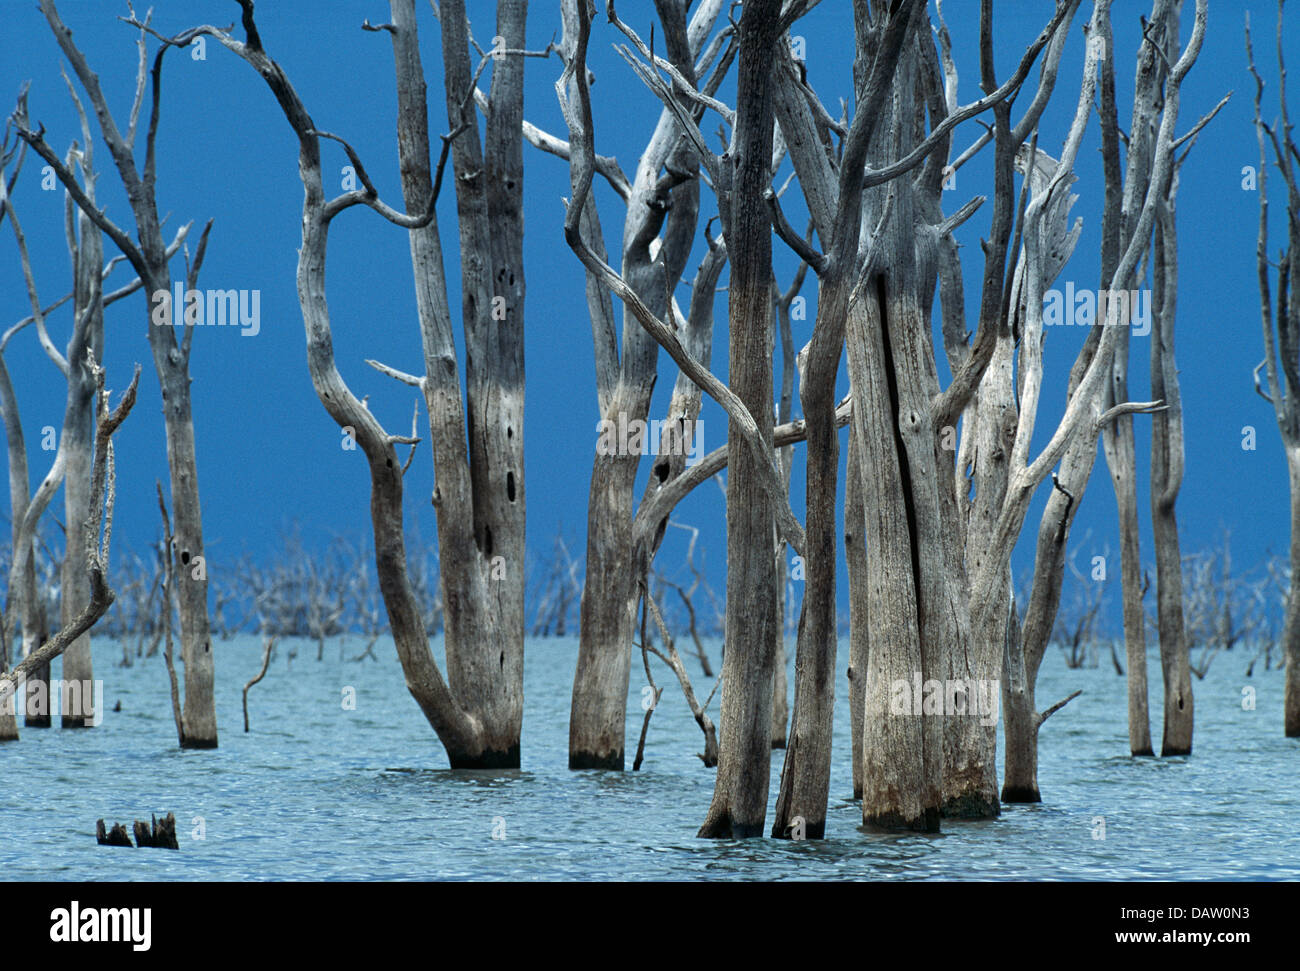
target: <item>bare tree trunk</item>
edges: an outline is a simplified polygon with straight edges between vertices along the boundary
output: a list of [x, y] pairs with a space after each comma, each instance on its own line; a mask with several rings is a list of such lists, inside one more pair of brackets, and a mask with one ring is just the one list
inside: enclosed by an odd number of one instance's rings
[[[1175, 207], [1178, 179], [1176, 172], [1156, 226], [1153, 261], [1155, 285], [1152, 306], [1151, 394], [1167, 403], [1165, 411], [1154, 413], [1151, 452], [1151, 500], [1153, 533], [1157, 566], [1158, 623], [1164, 692], [1164, 717], [1161, 756], [1190, 754], [1192, 749], [1194, 709], [1183, 604], [1183, 574], [1175, 506], [1184, 471], [1183, 425], [1180, 391], [1174, 354], [1174, 331], [1176, 318], [1177, 258]], [[1176, 36], [1177, 15], [1171, 17], [1171, 32]]]
[[[95, 384], [88, 363], [88, 351], [98, 360], [103, 359], [103, 296], [100, 284], [100, 270], [103, 260], [102, 234], [87, 216], [80, 214], [80, 240], [70, 240], [74, 257], [74, 320], [87, 319], [84, 325], [78, 323], [68, 346], [68, 395], [63, 428], [63, 445], [67, 454], [64, 483], [65, 515], [69, 528], [90, 518], [90, 476], [95, 429]], [[91, 597], [89, 563], [70, 545], [62, 563], [61, 598], [62, 625], [68, 627], [89, 603]], [[63, 656], [63, 680], [87, 684], [94, 683], [90, 631], [71, 643]], [[89, 727], [95, 722], [83, 692], [82, 712], [62, 712], [62, 727]], [[87, 196], [93, 200], [93, 182], [87, 177]], [[89, 169], [89, 152], [83, 164]]]
[[[37, 596], [35, 557], [31, 550], [32, 542], [30, 536], [27, 540], [29, 550], [25, 569], [17, 578], [9, 577], [11, 590], [0, 636], [0, 670], [8, 670], [11, 664], [10, 651], [14, 652], [13, 664], [23, 659], [44, 640], [43, 626], [40, 621], [43, 612]], [[4, 420], [7, 445], [11, 518], [11, 557], [23, 540], [21, 526], [30, 497], [30, 487], [26, 447], [16, 397], [0, 345], [0, 416]], [[7, 704], [0, 707], [0, 740], [18, 739], [17, 708]], [[26, 697], [15, 695], [14, 702], [22, 709], [26, 727], [50, 727], [48, 704], [43, 715], [26, 706]], [[30, 681], [34, 684], [44, 684], [48, 699], [49, 667], [47, 663], [33, 669]], [[21, 648], [13, 636], [21, 619]]]
[[[1040, 521], [1034, 564], [1033, 580], [1021, 627], [1011, 624], [1002, 689], [1004, 722], [1005, 760], [1001, 798], [1003, 802], [1041, 802], [1037, 777], [1039, 729], [1048, 715], [1039, 713], [1035, 701], [1036, 678], [1054, 629], [1059, 606], [1066, 563], [1066, 551], [1070, 529], [1094, 467], [1097, 451], [1096, 436], [1080, 432], [1061, 461], [1061, 469]], [[1076, 362], [1075, 377], [1081, 374], [1092, 357], [1087, 345]], [[1086, 343], [1095, 349], [1096, 330]], [[1093, 406], [1094, 414], [1099, 414], [1099, 406]]]
[[[572, 693], [569, 744], [569, 768], [622, 770], [631, 645], [642, 565], [634, 562], [633, 519], [635, 482], [641, 459], [640, 450], [617, 448], [607, 455], [597, 448], [589, 490], [586, 571], [580, 609], [579, 655]], [[670, 111], [664, 110], [641, 158], [628, 194], [622, 245], [622, 274], [633, 292], [656, 317], [671, 319], [671, 297], [694, 239], [699, 206], [698, 160]], [[632, 315], [624, 311], [621, 358], [615, 350], [614, 323], [608, 292], [588, 273], [588, 298], [597, 353], [597, 379], [602, 420], [620, 428], [646, 421], [657, 376], [659, 345]], [[694, 81], [693, 56], [717, 15], [717, 4], [703, 5], [688, 28], [685, 5], [660, 4], [668, 57], [684, 78]], [[699, 390], [678, 378], [668, 418], [686, 434], [694, 433], [700, 400]], [[711, 306], [693, 306], [690, 318], [696, 322], [684, 339], [689, 351], [707, 364], [712, 328], [701, 329], [701, 322], [711, 323]], [[684, 454], [658, 454], [641, 505], [682, 470]], [[604, 260], [604, 246], [593, 202], [587, 202], [583, 212], [583, 236]], [[656, 524], [655, 549], [667, 522]], [[566, 44], [573, 44], [573, 34], [566, 29]]]
[[1286, 450], [1290, 487], [1290, 524], [1291, 528], [1290, 561], [1292, 584], [1287, 601], [1282, 632], [1282, 644], [1285, 656], [1284, 720], [1284, 733], [1287, 738], [1300, 737], [1300, 591], [1297, 591], [1295, 578], [1300, 577], [1300, 449], [1292, 444]]
[[[1121, 541], [1121, 584], [1128, 673], [1130, 751], [1134, 755], [1152, 755], [1147, 695], [1145, 617], [1142, 605], [1143, 589], [1140, 558], [1135, 451], [1132, 418], [1124, 415], [1103, 432], [1104, 449], [1116, 497]], [[1162, 100], [1162, 51], [1148, 40], [1139, 51], [1120, 227], [1116, 230], [1120, 247], [1130, 244], [1136, 218], [1149, 184], [1155, 144], [1155, 120], [1159, 117]], [[1127, 374], [1129, 354], [1129, 330], [1121, 327], [1105, 403], [1107, 408], [1127, 399]], [[1168, 30], [1174, 6], [1172, 0], [1155, 0], [1149, 21], [1153, 31]], [[1104, 136], [1113, 116], [1113, 102], [1101, 113]], [[1118, 153], [1117, 142], [1111, 150]]]
[[850, 639], [849, 688], [853, 798], [861, 800], [863, 791], [863, 726], [866, 677], [869, 660], [870, 633], [868, 607], [870, 592], [867, 584], [868, 570], [868, 555], [864, 544], [865, 512], [860, 465], [856, 437], [850, 433], [846, 460], [845, 543], [850, 605]]
[[[720, 756], [712, 803], [698, 836], [712, 838], [748, 838], [764, 835], [769, 783], [774, 644], [781, 633], [776, 613], [777, 580], [771, 538], [775, 517], [773, 497], [763, 488], [761, 461], [743, 440], [741, 430], [733, 420], [729, 429], [727, 520], [728, 545], [726, 643], [722, 677]], [[767, 210], [753, 204], [769, 186], [774, 125], [771, 92], [771, 65], [779, 38], [780, 0], [759, 0], [745, 5], [740, 21], [736, 121], [732, 139], [731, 182], [720, 201], [731, 210], [723, 219], [732, 267], [729, 292], [729, 386], [756, 421], [770, 452], [773, 426], [771, 229]]]

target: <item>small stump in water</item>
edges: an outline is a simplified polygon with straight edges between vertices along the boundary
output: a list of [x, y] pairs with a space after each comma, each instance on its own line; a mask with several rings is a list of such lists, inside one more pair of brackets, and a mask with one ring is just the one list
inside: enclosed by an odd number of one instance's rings
[[111, 830], [106, 831], [103, 819], [97, 820], [96, 831], [98, 845], [102, 845], [147, 848], [145, 847], [179, 849], [175, 831], [175, 814], [169, 813], [161, 821], [151, 814], [151, 825], [137, 819], [134, 824], [135, 844], [123, 824], [114, 824]]
[[133, 847], [131, 839], [125, 828], [120, 824], [115, 823], [110, 831], [106, 831], [104, 820], [99, 819], [96, 826], [97, 845]]
[[175, 814], [169, 813], [161, 821], [151, 814], [152, 829], [142, 821], [135, 821], [134, 829], [137, 846], [142, 848], [146, 847], [179, 849], [175, 833]]

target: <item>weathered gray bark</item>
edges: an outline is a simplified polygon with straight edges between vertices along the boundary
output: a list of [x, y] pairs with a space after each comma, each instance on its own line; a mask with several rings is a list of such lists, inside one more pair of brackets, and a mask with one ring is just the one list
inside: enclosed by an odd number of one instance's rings
[[[773, 708], [771, 739], [773, 749], [786, 749], [789, 723], [789, 696], [785, 636], [788, 625], [786, 595], [791, 572], [787, 557], [787, 547], [775, 529], [778, 594], [778, 625], [780, 632], [774, 665]], [[776, 321], [781, 350], [781, 382], [776, 419], [778, 426], [791, 421], [796, 358], [791, 327], [791, 304], [801, 290], [809, 264], [801, 261], [791, 286], [785, 293], [776, 294]], [[793, 446], [778, 448], [778, 458], [787, 495], [793, 466]]]
[[850, 434], [847, 449], [845, 499], [845, 547], [850, 603], [849, 638], [850, 656], [848, 667], [853, 798], [861, 799], [863, 791], [863, 728], [866, 673], [869, 661], [870, 630], [868, 604], [870, 593], [867, 583], [867, 552], [864, 544], [865, 512], [861, 475], [861, 466], [857, 456], [857, 438]]
[[[522, 712], [523, 570], [522, 368], [521, 167], [522, 72], [524, 5], [502, 2], [496, 29], [506, 45], [493, 73], [485, 157], [472, 116], [474, 94], [464, 5], [453, 1], [440, 6], [448, 107], [452, 128], [435, 172], [430, 159], [425, 88], [419, 55], [414, 0], [393, 0], [387, 31], [392, 39], [399, 103], [398, 136], [404, 197], [411, 216], [400, 213], [380, 201], [354, 149], [343, 144], [365, 188], [325, 198], [320, 149], [321, 134], [283, 71], [263, 49], [249, 0], [242, 0], [245, 42], [211, 26], [194, 27], [179, 39], [208, 34], [248, 62], [267, 82], [299, 140], [299, 172], [305, 191], [298, 282], [312, 383], [327, 413], [354, 436], [369, 465], [377, 576], [407, 687], [436, 731], [453, 768], [518, 767]], [[388, 433], [347, 386], [335, 366], [325, 285], [325, 259], [329, 225], [334, 216], [353, 205], [366, 205], [409, 232], [425, 372], [420, 378], [375, 362], [376, 369], [422, 391], [428, 412], [436, 479], [433, 500], [438, 522], [448, 680], [434, 663], [420, 604], [408, 574], [402, 512], [403, 470], [394, 446], [413, 439]], [[476, 362], [467, 370], [468, 408], [462, 398], [434, 205], [449, 148], [453, 155], [462, 257], [462, 298], [467, 347]]]
[[[713, 799], [698, 835], [709, 838], [749, 838], [763, 835], [769, 788], [771, 715], [775, 642], [781, 633], [776, 611], [778, 588], [771, 538], [775, 517], [774, 498], [763, 486], [762, 458], [748, 449], [736, 422], [731, 423], [728, 436], [727, 547], [726, 649], [722, 674], [720, 754]], [[769, 186], [774, 127], [771, 90], [771, 65], [779, 38], [780, 0], [760, 0], [745, 5], [739, 25], [736, 122], [732, 133], [730, 169], [726, 190], [724, 228], [731, 265], [729, 289], [729, 388], [757, 421], [759, 435], [771, 451], [773, 425], [773, 319], [770, 221], [766, 209], [753, 204]]]
[[[590, 31], [590, 7], [572, 0], [564, 5], [566, 68], [557, 86], [572, 142], [559, 150], [570, 159], [573, 191], [565, 221], [565, 239], [589, 272], [589, 301], [596, 322], [599, 302], [591, 299], [593, 281], [616, 295], [637, 321], [670, 356], [685, 376], [726, 410], [730, 423], [729, 448], [742, 440], [752, 458], [766, 502], [773, 506], [781, 537], [799, 552], [804, 548], [804, 531], [789, 509], [780, 467], [772, 450], [777, 440], [771, 429], [771, 406], [765, 399], [760, 423], [743, 401], [692, 354], [682, 340], [683, 327], [674, 318], [672, 324], [651, 311], [632, 284], [610, 266], [600, 252], [599, 240], [592, 237], [589, 204], [593, 176], [599, 171], [610, 179], [610, 170], [594, 152], [589, 84], [585, 60]], [[672, 507], [691, 489], [713, 475], [727, 463], [724, 450], [716, 450], [705, 459], [647, 490], [632, 522], [633, 563], [644, 576]], [[718, 193], [723, 225], [731, 232], [732, 158], [723, 159], [708, 149], [695, 116], [678, 101], [677, 94], [695, 89], [671, 62], [655, 56], [655, 67], [674, 76], [674, 89], [670, 89], [654, 71], [623, 48], [625, 58], [670, 111], [708, 169]], [[597, 327], [598, 389], [606, 402], [610, 381], [616, 374], [611, 342], [599, 339], [609, 326]], [[731, 117], [731, 111], [709, 97], [728, 59], [725, 54], [704, 88], [691, 99]], [[646, 62], [652, 58], [651, 50], [625, 23], [613, 20]], [[785, 425], [781, 445], [802, 437], [802, 431]], [[671, 171], [658, 184], [679, 186], [684, 173]], [[698, 11], [691, 30], [707, 10], [716, 15], [716, 5], [708, 4]], [[767, 547], [768, 569], [775, 570], [771, 547]], [[770, 716], [771, 672], [769, 664], [767, 692]], [[675, 234], [670, 227], [667, 238], [670, 244]], [[666, 244], [660, 252], [673, 250]]]
[[1166, 403], [1166, 409], [1153, 415], [1151, 454], [1151, 499], [1153, 538], [1156, 552], [1159, 638], [1164, 692], [1164, 713], [1161, 756], [1190, 754], [1192, 749], [1194, 710], [1183, 602], [1183, 574], [1175, 506], [1184, 471], [1183, 424], [1180, 392], [1174, 355], [1174, 331], [1176, 316], [1177, 256], [1175, 205], [1178, 181], [1176, 172], [1157, 219], [1152, 261], [1155, 282], [1152, 305], [1151, 393]]
[[[812, 264], [820, 280], [817, 318], [801, 374], [800, 395], [808, 431], [805, 595], [797, 654], [793, 728], [784, 766], [773, 835], [788, 835], [796, 818], [803, 820], [808, 838], [823, 838], [829, 785], [837, 629], [836, 604], [837, 528], [835, 513], [839, 457], [834, 391], [855, 284], [871, 272], [881, 258], [876, 246], [887, 244], [863, 230], [863, 163], [879, 161], [883, 150], [874, 143], [889, 144], [888, 122], [898, 123], [899, 115], [882, 110], [894, 87], [894, 72], [907, 42], [917, 4], [908, 4], [874, 28], [859, 15], [855, 80], [860, 101], [845, 142], [837, 190], [838, 211], [828, 227], [825, 212], [813, 213], [822, 240], [830, 240], [827, 255]], [[860, 253], [867, 251], [868, 265], [860, 266]], [[800, 158], [805, 170], [817, 168]], [[880, 201], [871, 209], [880, 213]], [[875, 48], [874, 61], [867, 54]]]
[[[580, 640], [570, 713], [569, 768], [622, 769], [631, 645], [642, 569], [635, 559], [633, 528], [634, 487], [642, 456], [633, 449], [605, 456], [596, 451], [589, 490], [586, 569], [581, 605]], [[680, 280], [693, 242], [699, 211], [698, 157], [671, 111], [664, 108], [628, 188], [621, 254], [621, 276], [654, 317], [670, 317], [672, 293]], [[657, 376], [658, 343], [631, 314], [624, 311], [620, 354], [608, 291], [589, 269], [587, 287], [597, 362], [597, 381], [602, 421], [646, 421]], [[685, 4], [663, 1], [656, 5], [664, 31], [668, 60], [691, 85], [695, 83], [695, 60], [721, 9], [715, 0], [701, 5], [688, 25]], [[711, 340], [712, 303], [697, 305], [693, 298], [684, 347], [707, 367]], [[684, 375], [678, 377], [667, 419], [693, 435], [702, 395]], [[685, 454], [664, 454], [662, 444], [641, 502], [642, 509], [663, 486], [682, 472]], [[593, 200], [583, 204], [583, 238], [602, 260], [607, 259]], [[571, 59], [576, 43], [573, 11], [566, 14], [565, 59]], [[657, 523], [650, 557], [662, 537], [667, 520]], [[716, 253], [710, 273], [715, 282], [721, 267]], [[571, 160], [571, 181], [579, 178], [577, 160]]]
[[[1123, 416], [1103, 432], [1104, 450], [1117, 502], [1121, 545], [1121, 585], [1128, 674], [1130, 751], [1134, 755], [1152, 755], [1147, 706], [1145, 621], [1137, 504], [1137, 472], [1132, 417]], [[1119, 231], [1119, 246], [1127, 246], [1132, 238], [1135, 218], [1149, 187], [1157, 125], [1162, 100], [1163, 52], [1150, 42], [1143, 42], [1139, 53]], [[1108, 408], [1127, 398], [1127, 374], [1129, 354], [1129, 328], [1121, 326], [1113, 361], [1104, 406]], [[1174, 0], [1155, 0], [1149, 20], [1153, 34], [1167, 30], [1174, 10]], [[1102, 110], [1103, 133], [1112, 123], [1113, 114]], [[1129, 281], [1120, 281], [1117, 288], [1127, 288]], [[1113, 110], [1113, 101], [1105, 107]]]
[[[1095, 72], [1099, 58], [1110, 55], [1105, 46], [1090, 40], [1078, 109], [1060, 162], [1048, 166], [1048, 190], [1036, 192], [1025, 213], [1024, 301], [1021, 305], [1025, 318], [1020, 365], [1020, 418], [1012, 451], [1007, 500], [999, 516], [994, 547], [1002, 557], [1010, 554], [1010, 541], [1019, 531], [1033, 490], [1079, 435], [1094, 435], [1107, 423], [1126, 414], [1155, 409], [1160, 404], [1120, 402], [1097, 414], [1096, 400], [1106, 380], [1113, 375], [1113, 358], [1120, 326], [1105, 326], [1096, 351], [1070, 396], [1064, 416], [1044, 451], [1030, 463], [1027, 458], [1041, 387], [1041, 357], [1043, 288], [1056, 274], [1051, 260], [1059, 247], [1047, 243], [1060, 233], [1049, 228], [1062, 213], [1053, 193], [1070, 174], [1092, 103]], [[1206, 0], [1198, 0], [1192, 37], [1168, 72], [1163, 101], [1151, 119], [1156, 130], [1151, 139], [1151, 163], [1146, 185], [1127, 212], [1131, 229], [1106, 290], [1125, 289], [1148, 242], [1161, 200], [1168, 191], [1175, 166], [1174, 126], [1177, 120], [1181, 83], [1198, 56], [1205, 35], [1207, 12]], [[990, 630], [998, 601], [995, 588], [1006, 579], [997, 572], [998, 560], [992, 560], [979, 571], [972, 584], [972, 612], [977, 630]], [[1003, 647], [1016, 654], [1014, 642], [1003, 640]], [[1032, 712], [1026, 704], [1018, 715]], [[1019, 675], [1011, 663], [1011, 674]]]
[[[66, 359], [68, 390], [61, 445], [67, 453], [64, 475], [65, 522], [69, 525], [83, 523], [89, 518], [92, 499], [89, 489], [95, 426], [95, 385], [89, 362], [103, 359], [103, 297], [100, 268], [103, 260], [102, 236], [89, 217], [79, 213], [80, 238], [69, 237], [74, 266], [74, 330], [67, 347]], [[61, 588], [61, 625], [69, 626], [91, 601], [89, 564], [70, 544], [62, 565]], [[93, 683], [93, 667], [89, 631], [73, 642], [63, 654], [62, 680]], [[85, 131], [87, 145], [82, 158], [87, 198], [94, 202], [91, 136]], [[62, 724], [64, 728], [92, 726], [95, 713], [88, 718], [84, 699], [81, 713], [62, 712]]]

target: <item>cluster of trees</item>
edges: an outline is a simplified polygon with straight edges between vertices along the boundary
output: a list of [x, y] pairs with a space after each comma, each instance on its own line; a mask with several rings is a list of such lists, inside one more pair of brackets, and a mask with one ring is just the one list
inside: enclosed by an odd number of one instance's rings
[[[55, 466], [68, 485], [68, 523], [85, 520], [88, 416], [84, 359], [93, 363], [106, 274], [102, 235], [128, 260], [144, 293], [171, 292], [171, 262], [189, 227], [165, 241], [153, 196], [164, 55], [206, 37], [249, 65], [295, 137], [304, 200], [297, 277], [310, 379], [323, 408], [367, 459], [376, 587], [409, 689], [457, 769], [519, 766], [525, 634], [579, 598], [579, 648], [570, 715], [569, 768], [623, 770], [630, 664], [653, 649], [671, 668], [704, 734], [717, 779], [701, 837], [824, 836], [830, 774], [840, 553], [846, 556], [853, 783], [869, 828], [938, 831], [942, 817], [995, 818], [1003, 801], [1038, 801], [1038, 729], [1068, 698], [1040, 710], [1035, 680], [1058, 621], [1071, 527], [1102, 447], [1117, 501], [1131, 753], [1152, 755], [1133, 422], [1149, 415], [1155, 618], [1164, 693], [1161, 755], [1191, 753], [1194, 715], [1188, 600], [1175, 509], [1183, 474], [1183, 421], [1174, 351], [1179, 258], [1176, 207], [1181, 165], [1221, 103], [1189, 124], [1179, 94], [1207, 34], [1207, 0], [1153, 0], [1137, 44], [1133, 101], [1121, 124], [1111, 0], [1058, 0], [1010, 73], [994, 64], [994, 2], [979, 2], [979, 99], [958, 103], [958, 67], [942, 12], [919, 0], [856, 0], [841, 12], [855, 39], [852, 103], [834, 111], [815, 94], [788, 38], [816, 0], [746, 0], [738, 15], [727, 0], [656, 0], [654, 29], [644, 37], [607, 1], [603, 14], [631, 71], [662, 104], [631, 176], [597, 149], [588, 54], [597, 12], [592, 0], [561, 0], [561, 40], [540, 51], [525, 47], [525, 2], [499, 0], [493, 45], [486, 52], [472, 36], [464, 0], [436, 4], [446, 132], [432, 136], [415, 0], [390, 0], [391, 20], [364, 29], [389, 36], [395, 73], [401, 204], [381, 199], [355, 146], [321, 127], [258, 30], [252, 0], [240, 0], [240, 29], [200, 25], [169, 36], [131, 14], [141, 50], [138, 86], [124, 130], [51, 0], [40, 3], [131, 202], [132, 234], [96, 206], [85, 112], [81, 147], [60, 158], [20, 101], [7, 129], [58, 174], [80, 242], [74, 253], [76, 328], [66, 356], [53, 347], [32, 285], [32, 322], [69, 381], [69, 415]], [[523, 191], [526, 146], [567, 160], [571, 187], [562, 225], [529, 229], [563, 237], [584, 270], [602, 422], [647, 422], [664, 351], [677, 368], [660, 444], [639, 497], [640, 449], [594, 449], [581, 582], [566, 549], [551, 604], [531, 618], [525, 608], [524, 329]], [[402, 496], [417, 435], [388, 430], [349, 386], [336, 360], [325, 271], [333, 218], [359, 205], [408, 234], [423, 361], [414, 374], [378, 360], [367, 363], [424, 399], [439, 557], [435, 617], [407, 543]], [[177, 597], [185, 706], [172, 691], [182, 746], [216, 745], [211, 630], [188, 386], [191, 329], [148, 328], [164, 399], [174, 536], [162, 494], [164, 601]], [[710, 720], [664, 622], [662, 600], [676, 592], [694, 623], [700, 586], [657, 580], [655, 563], [678, 502], [726, 469], [727, 569], [719, 725]], [[1129, 401], [1130, 327], [1124, 300], [1102, 302], [1068, 374], [1044, 375], [1044, 298], [1070, 261], [1080, 236], [1075, 166], [1093, 116], [1100, 130], [1103, 198], [1088, 201], [1101, 233], [1099, 294], [1127, 294], [1151, 284], [1150, 401]], [[1290, 124], [1265, 125], [1256, 96], [1260, 141], [1288, 185], [1288, 239], [1272, 297], [1265, 192], [1261, 190], [1260, 263], [1268, 396], [1283, 432], [1294, 494], [1290, 583], [1300, 562], [1300, 303], [1287, 298], [1300, 250], [1300, 205]], [[16, 524], [5, 627], [22, 626], [25, 662], [52, 651], [28, 625], [32, 535], [45, 485], [27, 507], [25, 458], [6, 404]], [[955, 685], [1001, 684], [1005, 759], [999, 788], [996, 725], [894, 706], [899, 682]], [[323, 637], [344, 610], [307, 566], [261, 608], [310, 613], [276, 621]], [[524, 64], [556, 55], [563, 67], [555, 86], [568, 132], [545, 132], [524, 118]], [[1085, 51], [1073, 116], [1063, 133], [1042, 128], [1068, 46], [1081, 41]], [[1300, 598], [1288, 597], [1282, 644], [1287, 664], [1286, 734], [1300, 736]], [[1016, 597], [1009, 563], [1038, 490], [1047, 490], [1028, 594]], [[728, 415], [727, 443], [692, 464], [674, 443], [691, 440], [706, 395]], [[975, 315], [968, 315], [958, 226], [986, 214]], [[981, 152], [992, 153], [992, 185], [949, 212], [944, 187]], [[716, 294], [726, 269], [727, 379], [711, 370]], [[619, 246], [610, 246], [594, 196], [598, 182], [624, 204]], [[811, 340], [795, 352], [791, 302], [816, 284]], [[1032, 448], [1041, 398], [1055, 387], [1067, 392], [1061, 420]], [[451, 191], [459, 267], [447, 268], [437, 200]], [[361, 185], [333, 195], [324, 153], [344, 155]], [[798, 443], [806, 465], [803, 521], [790, 508], [791, 471]], [[793, 705], [787, 712], [783, 631], [796, 623]], [[800, 267], [783, 289], [773, 271], [775, 241], [795, 253]], [[767, 819], [773, 740], [786, 744], [774, 817]], [[791, 554], [803, 573], [797, 622], [786, 592]], [[458, 269], [463, 372], [448, 281]], [[435, 664], [429, 641], [435, 623], [444, 633], [446, 671]], [[786, 218], [794, 197], [809, 219], [802, 233]], [[135, 148], [137, 123], [148, 108], [143, 164]], [[184, 274], [193, 288], [207, 230]], [[835, 400], [842, 359], [851, 391]], [[958, 142], [973, 118], [983, 134]]]

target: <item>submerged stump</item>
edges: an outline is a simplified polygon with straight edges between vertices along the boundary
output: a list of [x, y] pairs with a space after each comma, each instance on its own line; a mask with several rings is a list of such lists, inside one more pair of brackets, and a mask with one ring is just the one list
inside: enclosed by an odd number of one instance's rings
[[147, 848], [162, 848], [179, 849], [175, 831], [176, 820], [173, 813], [169, 813], [161, 820], [151, 814], [151, 824], [138, 820], [134, 822], [133, 829], [135, 840], [134, 844], [126, 828], [121, 823], [116, 823], [107, 831], [103, 819], [98, 820], [96, 826], [97, 841], [99, 845]]
[[137, 820], [134, 824], [134, 829], [137, 847], [145, 847], [179, 849], [175, 833], [175, 818], [173, 813], [168, 813], [161, 821], [151, 814], [152, 827], [142, 821]]
[[96, 825], [96, 835], [98, 845], [133, 847], [131, 838], [123, 825], [115, 823], [110, 830], [106, 831], [104, 820], [99, 818]]

